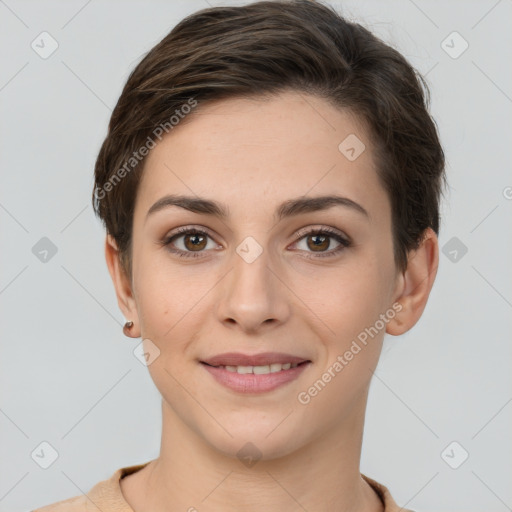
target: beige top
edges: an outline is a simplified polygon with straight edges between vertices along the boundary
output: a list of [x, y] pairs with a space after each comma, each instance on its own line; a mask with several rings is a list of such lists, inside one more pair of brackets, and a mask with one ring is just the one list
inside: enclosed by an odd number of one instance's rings
[[[74, 497], [35, 509], [31, 512], [98, 512], [99, 509], [103, 512], [135, 512], [125, 500], [121, 490], [120, 479], [145, 467], [149, 462], [141, 464], [125, 467], [119, 469], [109, 478], [98, 483], [85, 495]], [[414, 512], [407, 509], [400, 508], [393, 499], [389, 491], [385, 486], [362, 474], [361, 475], [375, 491], [384, 505], [385, 512]]]

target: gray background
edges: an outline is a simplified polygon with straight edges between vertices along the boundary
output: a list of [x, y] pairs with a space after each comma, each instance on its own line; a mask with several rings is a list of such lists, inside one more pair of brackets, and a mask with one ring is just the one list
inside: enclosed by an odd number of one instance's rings
[[[132, 353], [140, 341], [123, 337], [122, 320], [103, 255], [104, 233], [90, 206], [93, 163], [106, 132], [109, 115], [129, 74], [140, 58], [184, 16], [206, 6], [241, 4], [248, 2], [184, 1], [99, 1], [37, 2], [0, 0], [0, 166], [0, 213], [1, 229], [0, 276], [1, 353], [0, 362], [0, 512], [21, 512], [85, 492], [120, 467], [148, 461], [158, 456], [161, 424], [160, 399], [146, 368]], [[417, 511], [512, 511], [512, 385], [510, 332], [512, 325], [511, 233], [512, 207], [511, 141], [512, 85], [512, 1], [371, 1], [332, 2], [348, 17], [361, 22], [399, 50], [428, 78], [432, 92], [432, 111], [438, 123], [447, 156], [450, 187], [444, 203], [440, 246], [446, 247], [431, 297], [421, 321], [404, 337], [388, 337], [371, 387], [360, 470], [388, 486], [397, 502]], [[60, 45], [53, 54], [44, 60], [30, 45], [46, 30]], [[45, 236], [58, 250], [41, 262], [32, 249]], [[34, 453], [51, 453], [41, 442], [48, 442], [59, 456], [46, 470]], [[456, 469], [463, 457], [466, 450], [470, 457]]]

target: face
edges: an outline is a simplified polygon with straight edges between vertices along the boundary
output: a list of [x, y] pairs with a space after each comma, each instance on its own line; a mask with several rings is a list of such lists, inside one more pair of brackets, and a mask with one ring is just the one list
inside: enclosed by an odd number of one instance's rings
[[[393, 256], [390, 200], [379, 181], [368, 135], [356, 118], [313, 96], [289, 92], [269, 100], [231, 99], [197, 107], [196, 112], [170, 132], [148, 155], [136, 202], [133, 230], [133, 295], [138, 321], [147, 351], [159, 356], [147, 367], [172, 416], [214, 449], [233, 456], [249, 440], [269, 459], [294, 452], [320, 436], [343, 430], [364, 407], [372, 372], [377, 363], [388, 319], [395, 317], [399, 279]], [[237, 373], [255, 370], [211, 368], [204, 363], [227, 352], [250, 356], [278, 352], [291, 361], [306, 361], [295, 368], [273, 366], [260, 371], [277, 370], [266, 375]], [[226, 216], [167, 203], [160, 201], [170, 194], [216, 202]], [[222, 356], [211, 366], [248, 366]], [[310, 201], [322, 196], [338, 196], [340, 201]], [[365, 145], [365, 150], [353, 137], [338, 147], [352, 133]], [[273, 362], [264, 358], [254, 366], [264, 366]]]

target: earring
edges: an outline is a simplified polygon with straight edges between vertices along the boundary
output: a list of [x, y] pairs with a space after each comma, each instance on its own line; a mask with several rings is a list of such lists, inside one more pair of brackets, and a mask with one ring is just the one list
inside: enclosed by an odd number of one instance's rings
[[131, 337], [129, 333], [130, 329], [132, 328], [134, 324], [133, 321], [127, 321], [124, 326], [123, 329], [124, 334], [128, 337]]

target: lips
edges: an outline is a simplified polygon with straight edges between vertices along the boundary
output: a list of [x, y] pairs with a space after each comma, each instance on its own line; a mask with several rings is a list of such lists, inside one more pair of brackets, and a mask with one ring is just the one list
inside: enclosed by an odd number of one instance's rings
[[312, 363], [309, 359], [291, 354], [274, 352], [268, 352], [256, 354], [248, 354], [229, 352], [206, 358], [200, 362], [203, 368], [219, 383], [234, 392], [244, 394], [257, 394], [271, 392], [296, 380], [305, 372]]
[[201, 362], [214, 367], [223, 366], [264, 366], [277, 363], [282, 364], [290, 363], [297, 364], [310, 361], [309, 359], [284, 353], [269, 352], [250, 355], [239, 353], [231, 352], [229, 353], [223, 353], [201, 361]]

